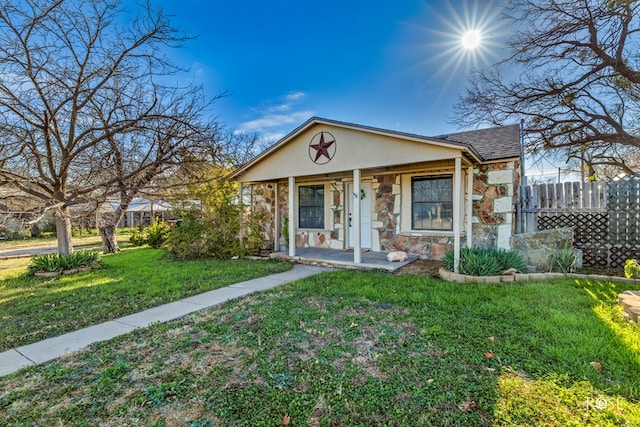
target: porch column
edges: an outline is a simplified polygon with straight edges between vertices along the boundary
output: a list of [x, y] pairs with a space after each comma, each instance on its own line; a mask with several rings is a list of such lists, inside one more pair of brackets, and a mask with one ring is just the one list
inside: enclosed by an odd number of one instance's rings
[[361, 169], [353, 169], [353, 193], [352, 197], [353, 203], [353, 232], [354, 240], [353, 244], [354, 250], [354, 263], [361, 263], [361, 206], [360, 202], [361, 186], [360, 180], [361, 180]]
[[295, 206], [296, 201], [295, 194], [295, 177], [291, 176], [288, 179], [288, 213], [289, 221], [288, 225], [289, 237], [289, 241], [287, 242], [289, 254], [289, 256], [294, 257], [296, 250], [295, 244], [296, 238], [295, 234], [296, 226], [298, 222], [296, 214], [297, 210]]
[[459, 269], [460, 253], [460, 238], [461, 234], [460, 230], [461, 226], [460, 222], [461, 208], [460, 204], [462, 182], [461, 169], [461, 158], [457, 157], [455, 160], [455, 169], [453, 183], [453, 222], [454, 244], [454, 272], [458, 273]]
[[280, 249], [280, 239], [279, 239], [281, 232], [281, 221], [279, 207], [280, 202], [279, 199], [279, 186], [278, 182], [275, 182], [274, 187], [275, 194], [274, 201], [275, 205], [274, 220], [274, 251], [279, 253]]
[[467, 214], [466, 229], [467, 247], [472, 249], [473, 245], [472, 230], [473, 206], [473, 166], [469, 166], [467, 169]]
[[244, 223], [243, 218], [244, 220], [244, 215], [245, 207], [244, 209], [243, 188], [243, 183], [239, 181], [239, 189], [238, 187], [239, 194], [238, 201], [239, 199], [240, 215], [240, 229], [238, 239], [239, 239], [239, 243], [241, 248], [244, 248], [244, 238], [243, 240]]

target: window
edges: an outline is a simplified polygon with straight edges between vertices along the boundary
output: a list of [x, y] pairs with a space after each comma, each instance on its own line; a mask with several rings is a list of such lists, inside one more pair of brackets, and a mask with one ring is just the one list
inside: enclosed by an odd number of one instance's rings
[[302, 228], [324, 229], [324, 185], [311, 185], [307, 186], [299, 186], [299, 227]]
[[445, 176], [415, 177], [411, 179], [411, 228], [414, 230], [452, 230], [453, 218], [453, 180], [451, 175]]

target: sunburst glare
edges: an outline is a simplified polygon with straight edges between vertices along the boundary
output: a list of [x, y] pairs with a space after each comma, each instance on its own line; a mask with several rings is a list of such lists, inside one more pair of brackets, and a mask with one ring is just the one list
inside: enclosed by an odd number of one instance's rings
[[461, 42], [463, 47], [467, 49], [474, 49], [481, 45], [480, 44], [482, 39], [482, 35], [480, 31], [476, 30], [467, 30], [462, 36]]
[[426, 75], [431, 81], [445, 77], [444, 85], [439, 85], [444, 92], [452, 82], [468, 75], [471, 70], [490, 65], [498, 59], [501, 46], [506, 34], [503, 24], [500, 18], [502, 8], [498, 1], [463, 0], [461, 1], [447, 1], [444, 8], [437, 11], [430, 5], [429, 10], [429, 25], [417, 26], [421, 34], [420, 50], [419, 55], [423, 55], [419, 68], [430, 74]]

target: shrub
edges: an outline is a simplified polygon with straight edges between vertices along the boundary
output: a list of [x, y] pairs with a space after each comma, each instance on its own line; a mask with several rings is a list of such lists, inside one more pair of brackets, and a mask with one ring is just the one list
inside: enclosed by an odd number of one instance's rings
[[36, 272], [52, 272], [68, 270], [85, 267], [94, 268], [100, 268], [102, 265], [102, 260], [97, 252], [86, 250], [72, 253], [68, 255], [52, 254], [46, 254], [33, 256], [27, 269], [27, 274], [32, 274]]
[[73, 228], [72, 231], [72, 236], [74, 237], [91, 236], [95, 236], [99, 235], [99, 232], [97, 228], [84, 228], [80, 227], [78, 228]]
[[129, 241], [132, 245], [137, 246], [141, 246], [145, 244], [146, 243], [146, 239], [143, 232], [142, 232], [138, 229], [134, 229], [132, 233], [129, 238]]
[[257, 214], [249, 216], [245, 229], [247, 233], [243, 238], [244, 247], [242, 247], [239, 240], [240, 230], [240, 207], [229, 204], [218, 209], [214, 215], [203, 216], [196, 212], [186, 213], [181, 223], [176, 227], [167, 241], [167, 248], [178, 259], [193, 259], [205, 257], [213, 257], [219, 259], [228, 259], [237, 256], [255, 253], [264, 244], [264, 237], [261, 231], [261, 215]]
[[628, 259], [625, 264], [624, 269], [624, 273], [626, 278], [632, 278], [636, 279], [640, 278], [640, 265], [636, 259]]
[[289, 220], [288, 216], [285, 216], [283, 220], [282, 229], [282, 235], [285, 241], [285, 245], [289, 245]]
[[206, 240], [207, 228], [205, 221], [198, 217], [193, 213], [186, 213], [179, 224], [175, 228], [167, 241], [167, 248], [176, 258], [183, 259], [193, 259], [205, 257], [210, 255]]
[[[505, 271], [512, 268], [519, 272], [525, 272], [527, 269], [526, 263], [520, 254], [514, 251], [501, 249], [476, 247], [478, 248], [462, 248], [460, 254], [459, 273], [476, 276], [482, 276], [501, 275]], [[442, 259], [443, 267], [451, 271], [454, 271], [454, 253], [450, 249]]]
[[153, 223], [153, 224], [146, 228], [144, 232], [145, 240], [147, 244], [153, 248], [160, 248], [167, 240], [171, 232], [171, 230], [169, 226], [163, 222], [160, 222], [158, 218], [156, 218]]
[[135, 246], [140, 246], [147, 244], [153, 248], [160, 248], [167, 240], [172, 231], [169, 226], [163, 222], [161, 222], [156, 218], [153, 223], [153, 224], [145, 228], [142, 232], [138, 229], [133, 229], [129, 238], [130, 243]]

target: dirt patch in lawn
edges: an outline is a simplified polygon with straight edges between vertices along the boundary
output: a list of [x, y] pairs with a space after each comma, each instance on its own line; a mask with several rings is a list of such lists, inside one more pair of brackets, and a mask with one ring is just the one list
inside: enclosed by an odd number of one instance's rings
[[400, 275], [415, 275], [435, 278], [439, 277], [438, 270], [442, 265], [441, 261], [437, 260], [418, 259], [403, 267], [395, 271], [395, 274]]

